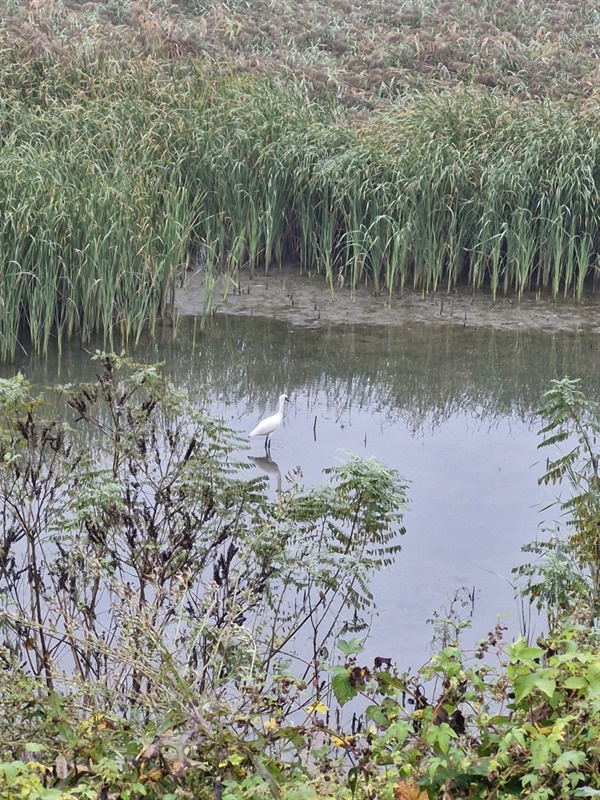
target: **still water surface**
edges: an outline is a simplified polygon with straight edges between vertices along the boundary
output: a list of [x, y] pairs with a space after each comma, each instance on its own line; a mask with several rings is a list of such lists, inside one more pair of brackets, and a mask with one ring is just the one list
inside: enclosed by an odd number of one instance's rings
[[[273, 437], [269, 477], [271, 492], [287, 486], [286, 475], [299, 466], [306, 487], [325, 481], [322, 470], [345, 458], [345, 453], [374, 457], [399, 471], [409, 484], [409, 505], [404, 519], [407, 531], [394, 566], [376, 575], [373, 586], [376, 604], [365, 656], [392, 657], [401, 669], [426, 660], [433, 629], [425, 621], [445, 606], [463, 586], [476, 597], [467, 645], [486, 634], [502, 614], [512, 633], [519, 633], [519, 613], [511, 584], [511, 568], [525, 559], [520, 550], [557, 516], [557, 509], [546, 509], [556, 490], [536, 485], [547, 454], [537, 450], [540, 421], [535, 411], [552, 378], [577, 377], [590, 397], [599, 397], [598, 337], [588, 334], [545, 334], [420, 325], [399, 327], [343, 326], [300, 328], [262, 318], [216, 317], [201, 333], [195, 319], [182, 319], [175, 342], [167, 329], [132, 353], [138, 361], [163, 361], [174, 383], [205, 393], [211, 410], [241, 432], [248, 433], [262, 416], [275, 412], [278, 395], [285, 390], [293, 402], [280, 429]], [[76, 383], [92, 379], [98, 366], [75, 342], [46, 360], [23, 356], [15, 365], [1, 368], [2, 378], [20, 369], [35, 384]], [[264, 457], [263, 440], [252, 440], [244, 457]]]

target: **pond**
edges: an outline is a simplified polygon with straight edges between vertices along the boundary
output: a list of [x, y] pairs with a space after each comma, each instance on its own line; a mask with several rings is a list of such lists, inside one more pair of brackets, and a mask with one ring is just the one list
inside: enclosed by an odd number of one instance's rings
[[[253, 459], [254, 472], [267, 469], [272, 493], [288, 485], [286, 475], [297, 468], [306, 487], [324, 482], [323, 469], [344, 459], [347, 453], [374, 457], [399, 471], [408, 483], [409, 505], [405, 517], [406, 534], [394, 565], [375, 576], [373, 587], [376, 602], [365, 657], [392, 657], [401, 669], [417, 666], [428, 657], [433, 628], [425, 622], [458, 597], [467, 603], [460, 613], [472, 617], [472, 629], [465, 641], [470, 644], [493, 628], [499, 615], [514, 635], [520, 630], [520, 611], [511, 582], [511, 568], [524, 560], [520, 546], [534, 539], [558, 514], [557, 508], [547, 508], [555, 498], [555, 488], [537, 486], [547, 454], [539, 451], [537, 404], [553, 378], [578, 377], [589, 396], [597, 397], [600, 380], [597, 336], [581, 332], [556, 334], [420, 324], [393, 326], [323, 324], [318, 327], [304, 327], [260, 317], [216, 316], [201, 332], [197, 318], [182, 318], [175, 341], [167, 328], [140, 344], [134, 354], [139, 361], [164, 361], [174, 383], [205, 394], [212, 411], [245, 435], [262, 417], [275, 411], [279, 394], [285, 390], [291, 399], [283, 424], [273, 437], [270, 463], [265, 465], [263, 440], [252, 440], [242, 457]], [[44, 360], [24, 355], [17, 364], [1, 368], [2, 378], [20, 369], [34, 384], [75, 383], [93, 378], [98, 364], [75, 342]], [[531, 619], [527, 627], [535, 636], [540, 624]]]

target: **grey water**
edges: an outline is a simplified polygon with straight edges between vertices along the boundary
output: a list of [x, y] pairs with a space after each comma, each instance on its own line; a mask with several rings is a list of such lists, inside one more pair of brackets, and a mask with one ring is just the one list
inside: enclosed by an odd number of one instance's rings
[[[375, 458], [399, 472], [408, 483], [408, 505], [404, 520], [407, 531], [395, 563], [373, 577], [375, 604], [364, 656], [392, 657], [401, 669], [427, 660], [433, 630], [426, 620], [450, 607], [455, 596], [470, 598], [460, 613], [471, 618], [471, 630], [463, 637], [467, 645], [486, 635], [500, 618], [516, 636], [522, 625], [511, 568], [527, 559], [520, 549], [557, 520], [556, 489], [537, 485], [548, 453], [538, 450], [540, 421], [536, 408], [554, 378], [576, 377], [591, 398], [600, 396], [599, 339], [592, 334], [536, 333], [417, 324], [399, 327], [347, 326], [295, 327], [269, 319], [218, 315], [201, 330], [197, 319], [186, 318], [179, 321], [176, 339], [167, 327], [126, 352], [140, 362], [165, 362], [164, 368], [175, 383], [205, 396], [210, 410], [244, 435], [265, 415], [275, 412], [279, 394], [287, 391], [292, 401], [282, 426], [272, 438], [272, 463], [265, 463], [263, 441], [252, 440], [241, 456], [249, 459], [257, 475], [266, 470], [272, 494], [288, 485], [286, 475], [295, 470], [307, 487], [326, 481], [323, 470], [347, 458], [347, 453]], [[74, 342], [43, 359], [23, 353], [15, 364], [0, 368], [0, 378], [21, 370], [34, 385], [77, 383], [93, 379], [99, 365], [90, 358], [97, 344], [85, 349]], [[528, 622], [530, 636], [541, 623], [533, 617]]]

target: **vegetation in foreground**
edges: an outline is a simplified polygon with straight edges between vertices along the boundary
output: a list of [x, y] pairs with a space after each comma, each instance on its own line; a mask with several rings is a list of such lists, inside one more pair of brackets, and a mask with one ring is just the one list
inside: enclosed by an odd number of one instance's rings
[[[600, 793], [598, 758], [600, 692], [598, 503], [600, 489], [595, 441], [600, 423], [600, 406], [584, 398], [574, 381], [556, 381], [542, 402], [543, 446], [567, 445], [557, 458], [553, 449], [541, 480], [570, 483], [570, 535], [534, 545], [539, 560], [521, 569], [525, 593], [547, 613], [548, 633], [534, 644], [521, 639], [505, 644], [501, 624], [471, 651], [463, 649], [464, 624], [453, 614], [439, 627], [438, 647], [429, 663], [413, 673], [397, 674], [390, 652], [370, 666], [361, 662], [360, 609], [369, 602], [367, 574], [396, 555], [406, 491], [400, 477], [371, 461], [352, 460], [330, 472], [330, 485], [306, 493], [291, 480], [290, 489], [269, 502], [261, 480], [244, 480], [232, 455], [233, 434], [199, 412], [152, 367], [133, 367], [115, 356], [99, 355], [102, 368], [96, 383], [66, 392], [81, 431], [73, 432], [66, 423], [44, 421], [42, 408], [21, 377], [1, 383], [2, 606], [1, 701], [11, 712], [0, 717], [0, 794], [49, 800], [85, 797], [358, 798], [557, 798], [592, 797]], [[312, 629], [312, 652], [293, 655], [295, 634]], [[327, 657], [335, 633], [342, 658]], [[354, 708], [349, 724], [341, 717]]]

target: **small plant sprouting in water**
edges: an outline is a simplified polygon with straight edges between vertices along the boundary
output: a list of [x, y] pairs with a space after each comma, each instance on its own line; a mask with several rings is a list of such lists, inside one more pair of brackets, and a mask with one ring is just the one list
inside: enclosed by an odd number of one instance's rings
[[[442, 648], [458, 641], [461, 631], [469, 626], [474, 609], [476, 592], [475, 587], [469, 588], [463, 586], [455, 592], [448, 607], [444, 607], [437, 611], [433, 612], [432, 617], [426, 622], [434, 627], [434, 633], [431, 644], [432, 649]], [[464, 619], [459, 609], [468, 609], [468, 619]]]

